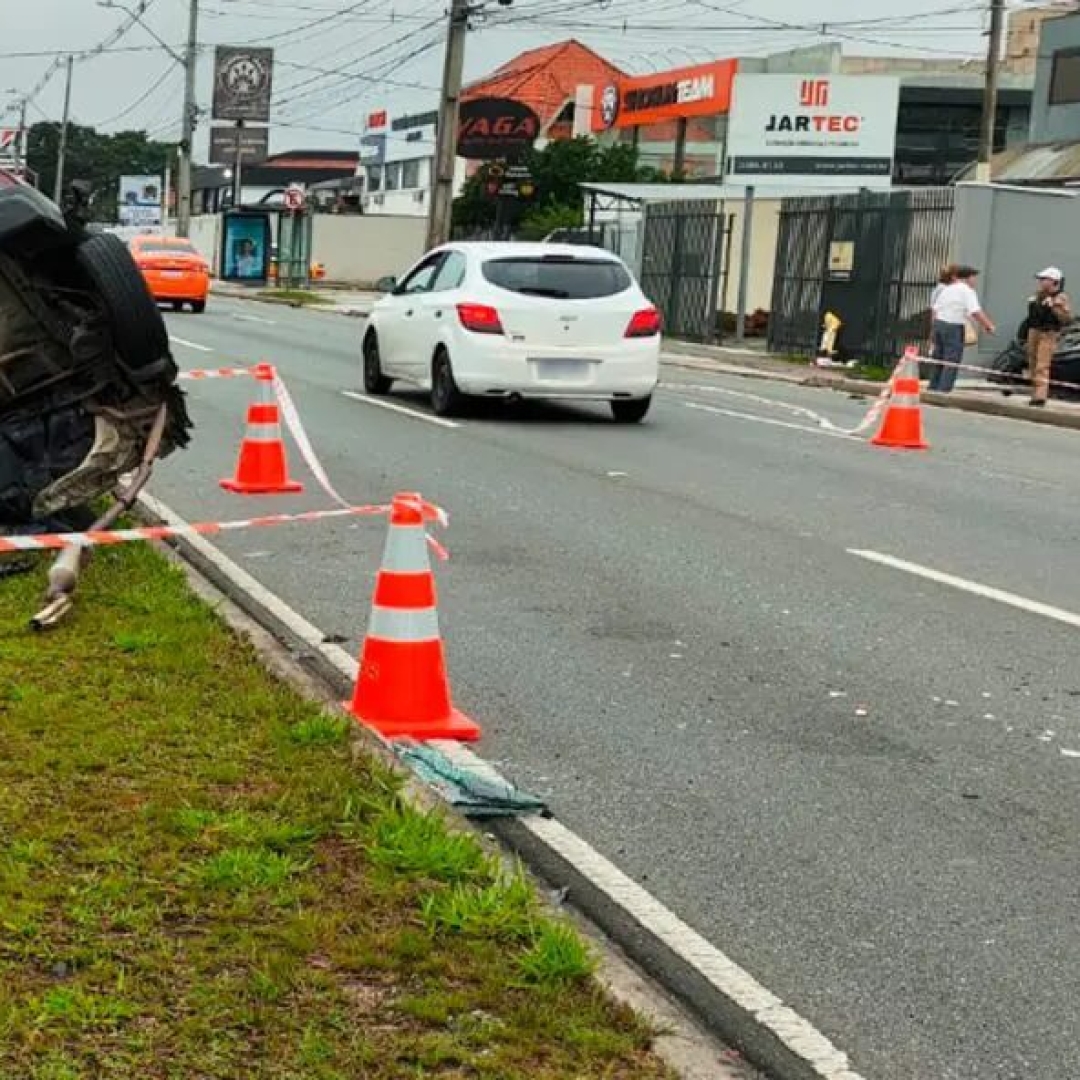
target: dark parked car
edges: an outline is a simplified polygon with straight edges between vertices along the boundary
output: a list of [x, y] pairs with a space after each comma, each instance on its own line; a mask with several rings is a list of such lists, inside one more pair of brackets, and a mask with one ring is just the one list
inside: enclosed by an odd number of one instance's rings
[[[1064, 328], [1053, 357], [1051, 371], [1051, 397], [1068, 400], [1080, 400], [1080, 320], [1076, 320]], [[991, 382], [1002, 386], [1004, 393], [1024, 391], [1030, 387], [1030, 381], [1027, 376], [1027, 354], [1026, 349], [1027, 325], [1026, 321], [1019, 325], [1014, 339], [995, 359], [988, 377]]]

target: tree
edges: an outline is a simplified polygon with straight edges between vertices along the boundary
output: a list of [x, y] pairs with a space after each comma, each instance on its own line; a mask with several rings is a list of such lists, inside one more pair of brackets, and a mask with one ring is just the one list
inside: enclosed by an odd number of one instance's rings
[[[64, 175], [69, 180], [89, 180], [94, 190], [94, 216], [100, 220], [115, 220], [119, 180], [122, 175], [163, 175], [167, 164], [175, 157], [175, 145], [148, 139], [145, 131], [134, 130], [106, 134], [97, 132], [94, 128], [69, 123]], [[32, 126], [28, 135], [28, 165], [37, 175], [40, 188], [50, 196], [54, 189], [60, 133], [60, 124], [43, 121]]]
[[[585, 136], [573, 139], [552, 141], [540, 150], [532, 149], [525, 159], [538, 189], [535, 201], [522, 217], [520, 229], [523, 235], [546, 235], [550, 228], [540, 232], [541, 226], [555, 222], [552, 228], [580, 225], [583, 219], [583, 198], [579, 185], [584, 182], [604, 183], [655, 182], [670, 179], [657, 170], [641, 165], [637, 148], [624, 142], [603, 145]], [[493, 224], [495, 219], [495, 201], [486, 191], [489, 166], [486, 162], [465, 184], [454, 204], [454, 226], [465, 229], [485, 228]]]

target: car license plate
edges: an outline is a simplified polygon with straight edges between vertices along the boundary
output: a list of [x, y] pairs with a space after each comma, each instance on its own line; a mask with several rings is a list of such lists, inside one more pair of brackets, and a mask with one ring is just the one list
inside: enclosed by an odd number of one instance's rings
[[586, 360], [574, 358], [536, 358], [537, 377], [542, 380], [569, 381], [582, 381], [588, 378], [590, 364]]
[[175, 270], [165, 270], [161, 272], [162, 277], [168, 279], [179, 279], [183, 277], [183, 271]]

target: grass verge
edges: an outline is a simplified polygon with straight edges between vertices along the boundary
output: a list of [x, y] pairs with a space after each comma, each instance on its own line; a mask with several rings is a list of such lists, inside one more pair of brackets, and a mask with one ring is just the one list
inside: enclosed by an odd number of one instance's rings
[[49, 636], [32, 636], [24, 625], [42, 586], [40, 574], [0, 581], [0, 1079], [75, 1080], [83, 1078], [327, 1080], [437, 1077], [548, 1080], [651, 1080], [669, 1075], [649, 1049], [652, 1034], [636, 1016], [611, 1002], [590, 977], [594, 957], [570, 927], [544, 914], [525, 878], [499, 867], [475, 841], [401, 801], [397, 777], [372, 758], [351, 753], [349, 722], [329, 715], [268, 675], [253, 652], [189, 591], [181, 573], [149, 548], [132, 546], [98, 553], [71, 621]]
[[256, 295], [261, 298], [286, 303], [302, 306], [316, 306], [329, 304], [333, 302], [331, 298], [315, 290], [276, 288], [274, 289], [260, 290]]

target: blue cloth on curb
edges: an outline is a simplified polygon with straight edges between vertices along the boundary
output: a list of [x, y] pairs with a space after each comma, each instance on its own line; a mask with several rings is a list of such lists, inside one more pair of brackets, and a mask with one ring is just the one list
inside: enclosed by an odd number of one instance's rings
[[432, 788], [445, 800], [465, 815], [471, 817], [507, 817], [547, 813], [546, 804], [538, 798], [521, 791], [500, 777], [482, 775], [476, 771], [461, 767], [433, 747], [410, 742], [392, 742], [392, 747], [398, 758], [410, 768], [419, 779]]

